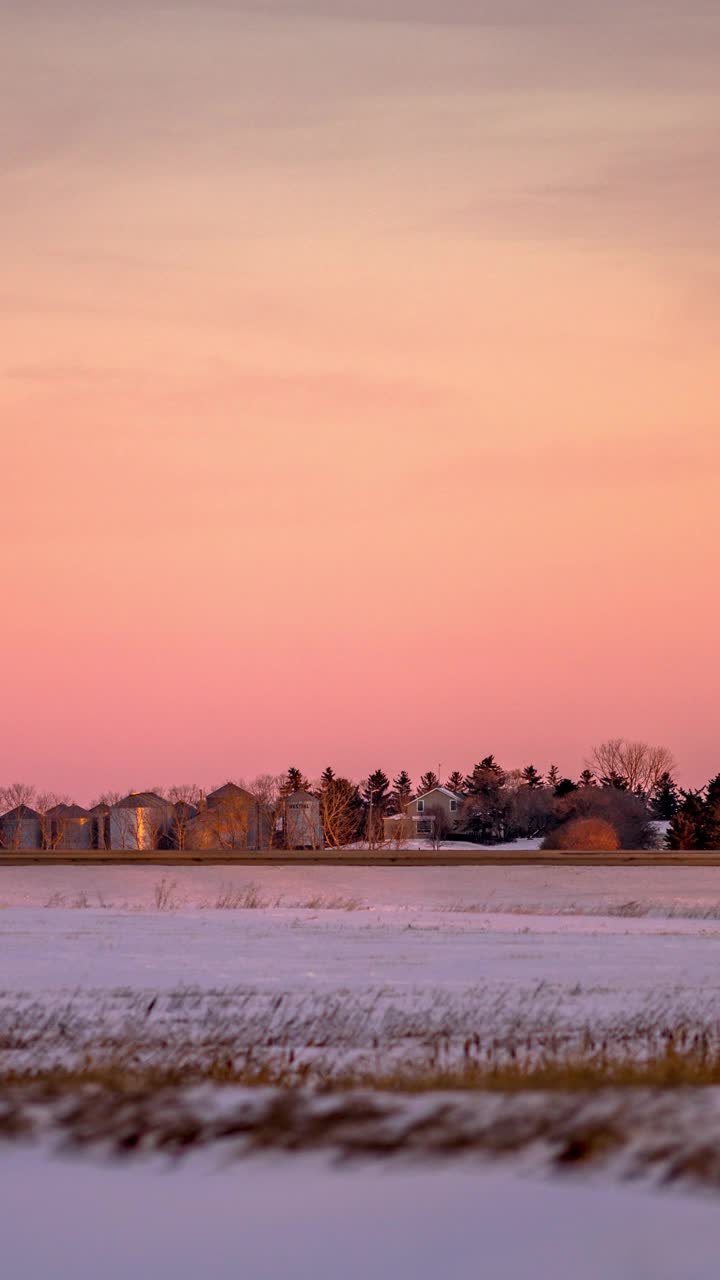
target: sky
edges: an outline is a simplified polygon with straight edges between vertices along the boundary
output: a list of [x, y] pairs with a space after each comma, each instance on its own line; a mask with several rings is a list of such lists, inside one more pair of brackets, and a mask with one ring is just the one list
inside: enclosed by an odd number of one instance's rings
[[708, 0], [255, 0], [0, 0], [0, 240], [0, 366], [2, 657], [0, 672], [0, 784], [21, 778], [89, 802], [101, 791], [278, 772], [295, 763], [313, 777], [328, 763], [346, 773], [467, 769], [491, 750], [508, 767], [532, 762], [577, 773], [594, 742], [621, 734], [671, 746], [683, 783], [699, 785], [720, 768], [717, 555], [720, 531], [717, 353], [720, 334], [720, 11]]

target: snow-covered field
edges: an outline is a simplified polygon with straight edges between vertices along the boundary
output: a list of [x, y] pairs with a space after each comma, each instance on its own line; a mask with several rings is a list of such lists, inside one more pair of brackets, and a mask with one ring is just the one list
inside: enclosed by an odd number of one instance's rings
[[0, 1066], [71, 1064], [89, 1052], [111, 1054], [123, 1041], [138, 1044], [146, 1060], [180, 1047], [203, 1056], [219, 1042], [233, 1055], [251, 1046], [268, 1054], [289, 1053], [331, 1070], [384, 1057], [387, 1063], [459, 1055], [469, 1035], [485, 1044], [582, 1043], [589, 1035], [648, 1050], [669, 1028], [690, 1024], [716, 1036], [720, 1018], [720, 870], [674, 868], [422, 868], [186, 869], [160, 879], [156, 868], [5, 868], [0, 875]]
[[195, 867], [112, 866], [4, 867], [0, 864], [0, 910], [11, 907], [96, 906], [127, 910], [155, 910], [158, 886], [169, 888], [169, 908], [212, 909], [231, 892], [241, 893], [254, 886], [263, 905], [299, 906], [316, 904], [329, 905], [334, 901], [385, 910], [478, 910], [576, 914], [631, 913], [665, 916], [685, 913], [720, 917], [720, 868], [650, 867], [555, 867], [513, 866], [461, 867], [340, 867], [336, 866], [274, 867], [199, 866]]
[[[666, 1028], [690, 1022], [715, 1034], [720, 1017], [720, 871], [684, 869], [420, 868], [189, 869], [160, 880], [156, 868], [5, 868], [0, 878], [1, 1028], [5, 1067], [71, 1062], [102, 1045], [107, 1054], [129, 1040], [142, 1047], [144, 1057], [166, 1053], [169, 1045], [204, 1055], [219, 1041], [234, 1055], [251, 1045], [268, 1053], [291, 1051], [329, 1070], [385, 1055], [387, 1063], [461, 1053], [467, 1036], [510, 1045], [532, 1036], [537, 1043], [579, 1043], [590, 1034], [649, 1047]], [[216, 902], [256, 904], [218, 910]]]
[[[701, 1030], [717, 1045], [720, 1022], [720, 870], [673, 868], [113, 868], [0, 868], [0, 1070], [74, 1066], [126, 1054], [139, 1064], [241, 1058], [307, 1064], [327, 1074], [462, 1061], [469, 1041], [496, 1054], [580, 1049], [592, 1041], [642, 1055], [661, 1047], [670, 1032]], [[204, 1086], [209, 1093], [161, 1102], [155, 1149], [193, 1137], [189, 1156], [170, 1173], [155, 1154], [121, 1168], [93, 1153], [73, 1162], [55, 1152], [68, 1117], [50, 1109], [31, 1144], [0, 1145], [0, 1236], [9, 1274], [45, 1277], [148, 1274], [269, 1277], [459, 1276], [481, 1268], [494, 1278], [714, 1278], [720, 1234], [716, 1203], [687, 1197], [683, 1168], [703, 1186], [720, 1186], [720, 1101], [714, 1092], [599, 1099], [605, 1133], [622, 1134], [614, 1159], [593, 1164], [591, 1184], [560, 1178], [559, 1133], [590, 1144], [598, 1114], [552, 1095], [377, 1097], [378, 1118], [360, 1096], [318, 1147], [326, 1153], [229, 1160], [228, 1135], [255, 1133], [246, 1109], [264, 1106], [262, 1149], [284, 1146], [277, 1126], [290, 1114], [280, 1092], [246, 1094]], [[148, 1096], [116, 1108], [106, 1131], [120, 1147], [142, 1135]], [[408, 1147], [427, 1154], [441, 1129], [442, 1164], [378, 1163], [368, 1152]], [[305, 1097], [292, 1121], [308, 1135], [328, 1124], [326, 1101]], [[643, 1175], [646, 1163], [651, 1178], [679, 1178], [661, 1202], [648, 1189], [619, 1187], [619, 1177]], [[487, 1162], [513, 1133], [520, 1135], [511, 1165]], [[11, 1109], [0, 1099], [0, 1133], [22, 1132]], [[364, 1159], [348, 1168], [330, 1160], [356, 1143]], [[42, 1233], [23, 1228], [40, 1202], [44, 1207]], [[357, 1128], [375, 1123], [378, 1137], [357, 1142]], [[223, 1144], [213, 1115], [229, 1108]]]

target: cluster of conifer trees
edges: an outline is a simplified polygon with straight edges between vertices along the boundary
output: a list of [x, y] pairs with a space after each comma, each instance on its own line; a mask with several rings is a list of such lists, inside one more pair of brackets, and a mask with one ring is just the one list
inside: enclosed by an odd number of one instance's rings
[[[372, 839], [381, 839], [383, 818], [403, 812], [409, 802], [443, 785], [460, 799], [457, 828], [442, 833], [449, 838], [474, 839], [483, 844], [543, 838], [572, 821], [594, 819], [612, 825], [623, 848], [653, 848], [664, 842], [669, 849], [697, 849], [720, 848], [720, 775], [699, 791], [683, 791], [668, 768], [644, 786], [614, 767], [600, 777], [588, 766], [574, 779], [562, 775], [554, 764], [544, 774], [532, 763], [521, 769], [505, 770], [491, 754], [481, 759], [468, 774], [455, 769], [442, 780], [433, 769], [422, 774], [416, 787], [407, 769], [392, 778], [380, 767], [358, 784], [327, 767], [314, 788], [300, 770], [291, 767], [283, 779], [283, 790], [313, 789], [321, 798], [324, 811], [343, 809], [343, 839], [362, 839], [371, 830]], [[670, 823], [666, 838], [656, 824]]]

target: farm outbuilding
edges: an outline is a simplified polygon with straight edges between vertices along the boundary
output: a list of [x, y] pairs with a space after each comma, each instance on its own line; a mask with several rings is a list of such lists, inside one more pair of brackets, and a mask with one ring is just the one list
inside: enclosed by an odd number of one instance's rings
[[110, 825], [111, 809], [109, 804], [101, 801], [89, 810], [92, 825], [91, 834], [91, 848], [99, 850], [110, 849]]
[[44, 814], [43, 825], [44, 846], [51, 849], [81, 851], [93, 848], [93, 817], [89, 811], [76, 804], [61, 803], [54, 806]]
[[286, 795], [283, 816], [283, 843], [287, 849], [324, 849], [324, 834], [318, 797], [307, 791], [297, 791]]
[[110, 847], [115, 850], [150, 850], [172, 846], [175, 815], [174, 805], [153, 792], [133, 792], [110, 807], [109, 827]]
[[234, 783], [230, 782], [208, 794], [203, 807], [187, 824], [186, 847], [209, 850], [259, 849], [262, 835], [268, 836], [261, 818], [259, 802], [248, 790]]
[[20, 849], [29, 850], [41, 848], [42, 838], [41, 817], [39, 813], [22, 803], [0, 817], [0, 848], [8, 850], [16, 850]]

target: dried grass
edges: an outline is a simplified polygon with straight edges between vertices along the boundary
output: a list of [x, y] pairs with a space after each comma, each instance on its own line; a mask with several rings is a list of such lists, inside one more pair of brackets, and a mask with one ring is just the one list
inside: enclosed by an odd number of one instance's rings
[[[150, 1089], [205, 1083], [290, 1088], [308, 1084], [321, 1091], [340, 1092], [357, 1089], [410, 1094], [442, 1092], [566, 1092], [638, 1089], [696, 1089], [720, 1087], [720, 1050], [706, 1031], [676, 1035], [668, 1031], [662, 1051], [644, 1056], [616, 1044], [588, 1042], [582, 1051], [553, 1050], [528, 1040], [521, 1045], [493, 1041], [485, 1046], [477, 1035], [466, 1040], [461, 1061], [449, 1061], [441, 1038], [430, 1046], [425, 1061], [384, 1065], [379, 1048], [377, 1065], [331, 1067], [321, 1058], [303, 1057], [294, 1046], [260, 1043], [240, 1049], [229, 1041], [184, 1047], [167, 1045], [162, 1060], [147, 1061], [142, 1038], [115, 1039], [107, 1049], [102, 1046], [75, 1066], [35, 1067], [31, 1065], [0, 1071], [0, 1091], [31, 1083], [65, 1089], [94, 1084], [123, 1090]], [[6, 1053], [15, 1046], [6, 1039], [0, 1047]], [[146, 1017], [151, 1017], [156, 999], [149, 1001]]]
[[163, 877], [160, 881], [155, 884], [153, 893], [155, 909], [159, 911], [170, 911], [175, 910], [177, 905], [173, 896], [178, 882]]
[[278, 903], [264, 897], [256, 884], [252, 883], [246, 886], [223, 885], [214, 904], [214, 909], [225, 910], [262, 910], [270, 908]]
[[330, 910], [352, 912], [368, 909], [361, 899], [349, 896], [337, 895], [318, 895], [308, 899], [294, 903], [294, 907], [302, 909], [319, 910]]
[[[40, 1075], [31, 1080], [4, 1080], [0, 1119], [0, 1139], [17, 1141], [45, 1135], [72, 1151], [98, 1150], [122, 1158], [158, 1152], [177, 1158], [203, 1148], [220, 1147], [224, 1161], [263, 1151], [326, 1151], [345, 1158], [446, 1160], [455, 1157], [518, 1158], [559, 1171], [609, 1169], [614, 1175], [720, 1190], [720, 1103], [716, 1093], [694, 1089], [614, 1088], [549, 1091], [457, 1092], [431, 1090], [427, 1095], [354, 1087], [330, 1092], [278, 1085], [261, 1074], [240, 1079], [222, 1073], [204, 1078], [205, 1087], [171, 1073], [131, 1073], [122, 1068], [98, 1070], [89, 1065], [83, 1073]], [[244, 1084], [239, 1090], [212, 1086]]]
[[487, 902], [465, 903], [461, 901], [443, 906], [440, 910], [455, 914], [501, 914], [520, 916], [612, 918], [644, 919], [648, 918], [709, 921], [720, 920], [720, 901], [709, 905], [697, 903], [674, 903], [631, 900], [621, 903], [608, 903], [593, 905], [572, 902], [564, 905], [535, 903], [527, 904], [507, 903], [495, 900]]

